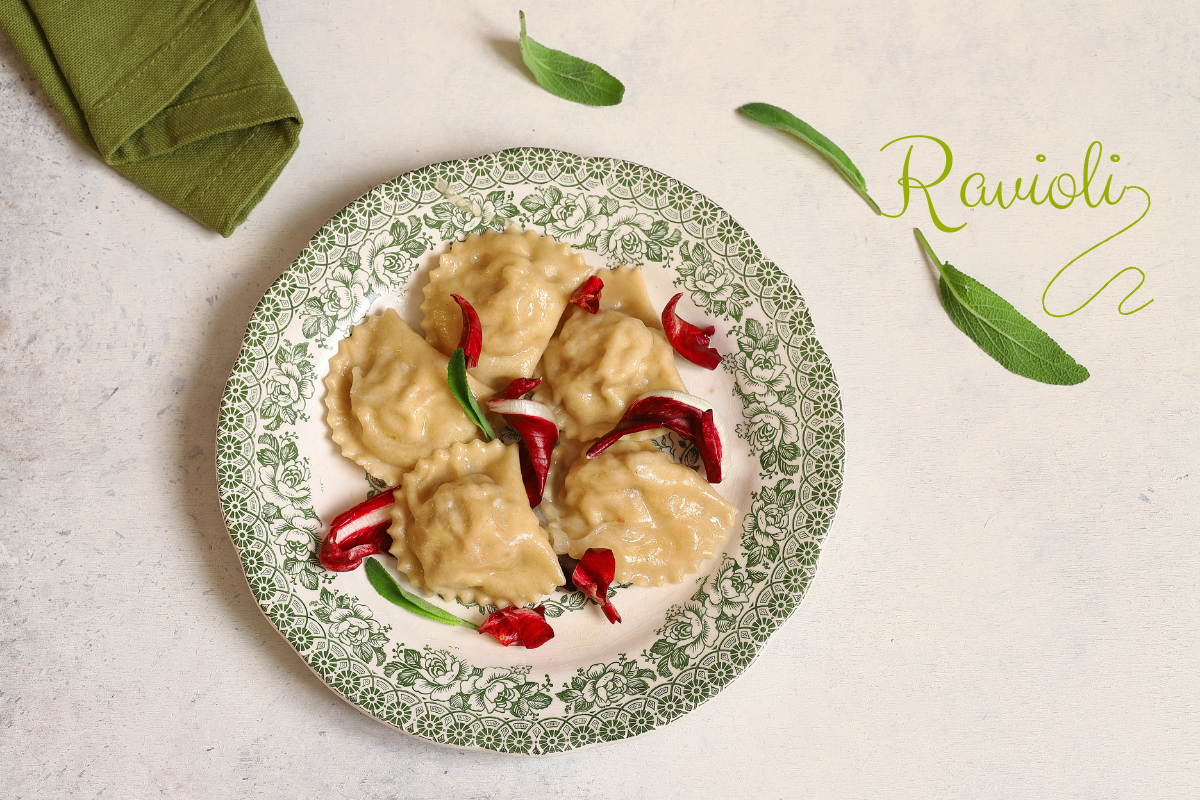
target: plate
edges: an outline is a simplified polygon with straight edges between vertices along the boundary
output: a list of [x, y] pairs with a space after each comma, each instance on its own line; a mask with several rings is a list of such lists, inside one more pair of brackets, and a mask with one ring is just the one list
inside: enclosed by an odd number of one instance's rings
[[[664, 726], [712, 697], [744, 671], [805, 595], [840, 494], [844, 449], [840, 395], [833, 372], [798, 289], [728, 214], [712, 201], [670, 177], [634, 163], [537, 148], [515, 148], [471, 159], [442, 162], [403, 174], [363, 195], [332, 218], [263, 296], [248, 322], [244, 343], [223, 393], [217, 435], [217, 474], [224, 517], [252, 592], [264, 614], [329, 687], [363, 712], [398, 729], [439, 744], [529, 755], [549, 754], [625, 739]], [[642, 264], [657, 308], [682, 290], [681, 317], [718, 326], [714, 344], [727, 357], [714, 373], [678, 361], [688, 390], [715, 403], [735, 435], [732, 470], [718, 490], [743, 512], [724, 550], [681, 586], [620, 588], [614, 600], [625, 621], [612, 626], [577, 594], [554, 594], [545, 605], [557, 636], [539, 649], [506, 648], [467, 629], [441, 626], [389, 604], [370, 587], [363, 572], [324, 572], [314, 555], [331, 517], [381, 488], [338, 452], [324, 423], [324, 377], [339, 340], [369, 313], [393, 306], [419, 331], [419, 305], [430, 264], [454, 239], [511, 223], [564, 240], [594, 265]], [[679, 460], [695, 464], [696, 452], [664, 439]]]

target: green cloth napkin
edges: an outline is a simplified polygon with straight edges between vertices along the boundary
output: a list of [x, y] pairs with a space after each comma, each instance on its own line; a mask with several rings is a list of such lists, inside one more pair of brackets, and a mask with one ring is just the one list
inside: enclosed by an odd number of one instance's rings
[[254, 0], [0, 0], [0, 25], [80, 140], [118, 171], [172, 205], [225, 236], [229, 236], [267, 192], [297, 147], [303, 120], [270, 55]]

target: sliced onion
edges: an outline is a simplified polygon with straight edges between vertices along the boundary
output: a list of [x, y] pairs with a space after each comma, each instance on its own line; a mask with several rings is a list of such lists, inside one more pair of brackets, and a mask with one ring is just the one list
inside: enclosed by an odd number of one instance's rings
[[318, 559], [325, 568], [332, 571], [349, 571], [358, 568], [367, 556], [388, 552], [393, 543], [388, 531], [392, 522], [392, 509], [394, 505], [394, 492], [389, 489], [338, 515], [332, 522], [318, 553]]
[[541, 504], [549, 469], [551, 453], [558, 440], [558, 425], [551, 409], [543, 404], [528, 400], [516, 399], [492, 399], [487, 400], [488, 408], [495, 413], [500, 413], [521, 437], [520, 454], [522, 477], [531, 509]]
[[545, 405], [531, 400], [515, 399], [492, 399], [485, 401], [491, 411], [507, 416], [512, 415], [527, 417], [535, 417], [554, 424], [557, 430], [556, 420], [551, 409]]

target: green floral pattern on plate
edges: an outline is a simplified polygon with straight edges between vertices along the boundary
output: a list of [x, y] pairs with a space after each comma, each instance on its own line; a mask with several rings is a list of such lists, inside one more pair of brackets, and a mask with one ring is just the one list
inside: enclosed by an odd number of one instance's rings
[[[810, 581], [840, 494], [844, 453], [840, 396], [831, 365], [816, 337], [805, 303], [793, 283], [719, 206], [680, 182], [637, 164], [535, 148], [516, 148], [467, 160], [439, 163], [401, 175], [357, 199], [323, 226], [256, 307], [222, 399], [217, 435], [217, 471], [222, 509], [253, 594], [267, 617], [330, 688], [372, 716], [411, 734], [442, 744], [532, 755], [555, 753], [636, 736], [668, 723], [710, 698], [746, 669], [768, 638], [800, 603]], [[308, 412], [332, 349], [381, 297], [404, 294], [424, 255], [441, 242], [510, 223], [541, 231], [608, 262], [658, 265], [673, 274], [671, 281], [737, 344], [721, 365], [742, 414], [729, 422], [748, 449], [747, 462], [757, 477], [727, 553], [707, 563], [692, 597], [665, 610], [653, 638], [641, 652], [623, 652], [571, 670], [476, 663], [455, 648], [397, 642], [400, 632], [379, 618], [385, 611], [368, 592], [351, 593], [315, 562], [320, 520], [314, 506], [315, 477], [301, 445], [321, 421]], [[694, 467], [695, 453], [682, 442], [666, 440], [659, 446]], [[555, 594], [551, 617], [581, 609], [570, 595]], [[362, 494], [384, 488], [367, 481]]]

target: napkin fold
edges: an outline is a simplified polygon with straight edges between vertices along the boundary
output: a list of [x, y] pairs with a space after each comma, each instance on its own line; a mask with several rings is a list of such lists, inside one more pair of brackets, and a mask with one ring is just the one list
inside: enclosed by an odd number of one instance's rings
[[5, 31], [76, 137], [122, 174], [211, 229], [228, 237], [269, 190], [298, 145], [303, 119], [269, 52], [255, 0], [0, 0], [0, 27]]

